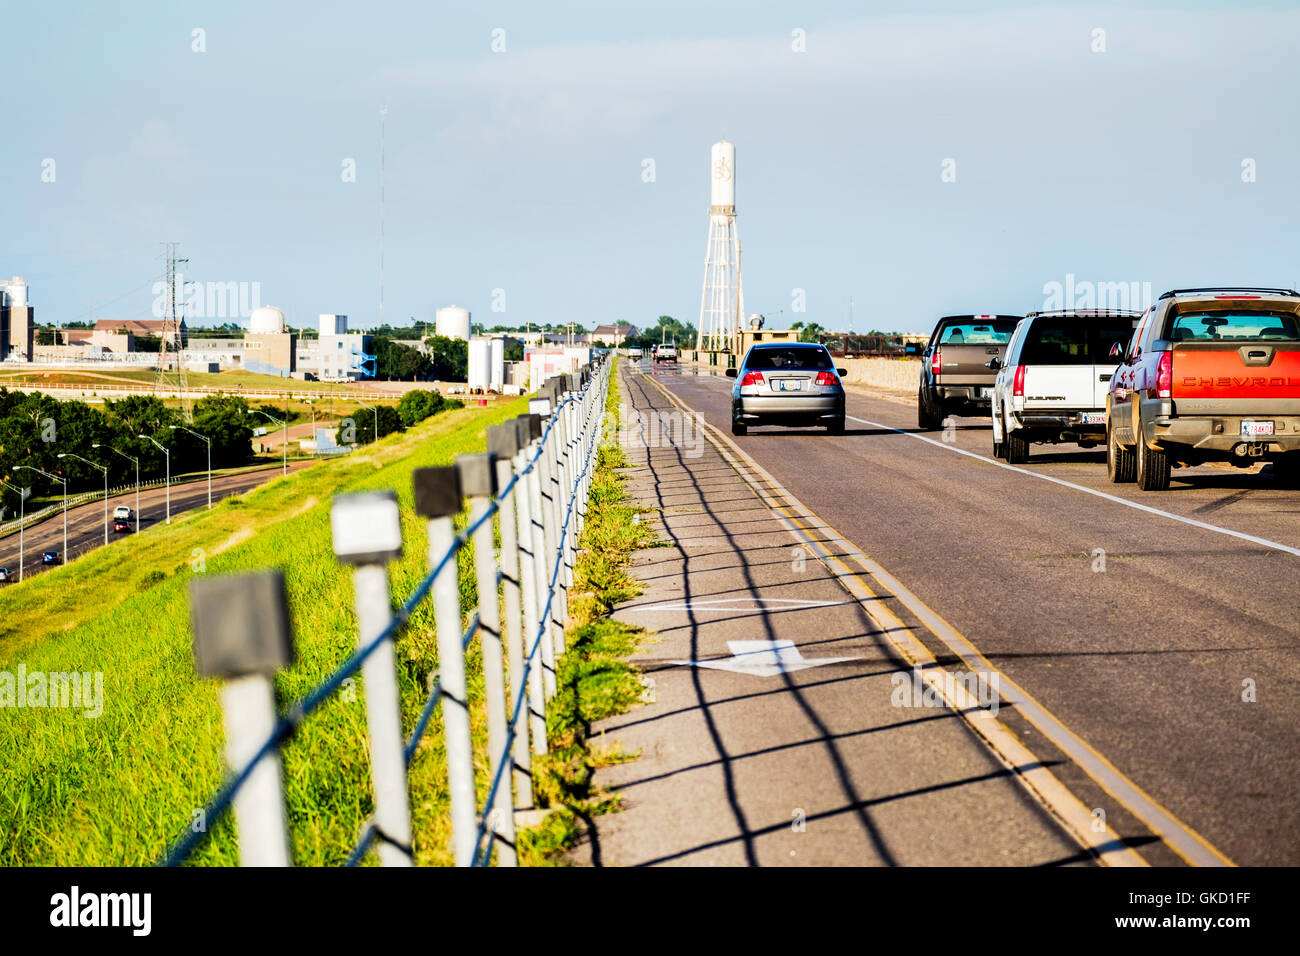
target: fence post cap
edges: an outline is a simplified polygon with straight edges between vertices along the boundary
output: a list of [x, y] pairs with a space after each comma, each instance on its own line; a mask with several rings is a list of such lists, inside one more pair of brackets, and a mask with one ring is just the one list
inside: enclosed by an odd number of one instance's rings
[[512, 459], [519, 449], [519, 429], [514, 421], [499, 425], [491, 426], [487, 429], [487, 449], [498, 461]]
[[527, 430], [527, 439], [530, 441], [541, 437], [542, 429], [542, 416], [535, 413], [532, 413], [518, 416], [517, 421], [521, 422]]
[[565, 375], [567, 390], [573, 392], [579, 391], [582, 385], [581, 376], [577, 373], [570, 373]]
[[352, 564], [386, 563], [400, 556], [402, 549], [400, 516], [396, 494], [391, 489], [335, 496], [331, 510], [331, 521], [334, 551], [339, 561]]
[[495, 494], [495, 456], [490, 452], [484, 453], [459, 455], [455, 462], [461, 490], [464, 495], [471, 498], [490, 497]]
[[462, 511], [462, 499], [459, 472], [455, 465], [418, 468], [413, 473], [416, 512], [421, 516], [429, 519], [452, 516]]
[[294, 649], [289, 622], [283, 572], [274, 570], [249, 574], [197, 577], [191, 580], [189, 590], [195, 664], [198, 674], [205, 677], [227, 678], [259, 673], [268, 675], [293, 663]]

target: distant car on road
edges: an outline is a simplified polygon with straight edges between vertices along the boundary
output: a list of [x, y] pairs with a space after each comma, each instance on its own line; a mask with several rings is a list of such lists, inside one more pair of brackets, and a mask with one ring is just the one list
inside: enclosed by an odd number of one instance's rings
[[0, 582], [11, 582], [11, 576], [7, 567], [0, 567]]
[[42, 552], [42, 564], [45, 565], [57, 564], [60, 556], [60, 551], [53, 549], [49, 549]]
[[835, 367], [827, 349], [818, 343], [772, 343], [751, 346], [739, 367], [726, 369], [726, 375], [737, 379], [732, 395], [732, 435], [745, 435], [750, 425], [824, 425], [831, 434], [842, 434], [845, 426], [845, 394], [840, 378], [846, 371]]
[[660, 344], [654, 348], [654, 354], [653, 358], [655, 363], [668, 362], [674, 362], [678, 361], [678, 352], [675, 344]]
[[1108, 384], [1118, 362], [1118, 354], [1132, 334], [1142, 313], [1116, 310], [1066, 310], [1031, 313], [1017, 325], [1003, 357], [992, 357], [987, 364], [996, 374], [991, 402], [994, 456], [1015, 464], [1028, 461], [1030, 444], [1073, 442], [1086, 449], [1103, 443], [1106, 433], [1106, 400]]
[[628, 357], [632, 360], [641, 360], [643, 356], [643, 352], [641, 348], [636, 347], [628, 348]]
[[114, 532], [128, 532], [131, 526], [129, 521], [124, 519], [115, 519], [113, 525]]
[[129, 520], [133, 518], [133, 510], [128, 506], [121, 505], [114, 508], [113, 513], [113, 518]]
[[1115, 483], [1134, 481], [1145, 491], [1167, 490], [1172, 465], [1192, 466], [1217, 461], [1245, 467], [1267, 460], [1279, 485], [1290, 488], [1300, 482], [1300, 293], [1293, 290], [1264, 288], [1199, 288], [1167, 291], [1144, 316], [1127, 346], [1115, 360], [1120, 363], [1109, 384], [1107, 445], [1108, 477]]
[[994, 357], [1001, 359], [1021, 315], [945, 315], [939, 320], [922, 355], [917, 411], [919, 428], [925, 430], [941, 429], [944, 418], [949, 415], [990, 415], [991, 394], [996, 374], [987, 364]]

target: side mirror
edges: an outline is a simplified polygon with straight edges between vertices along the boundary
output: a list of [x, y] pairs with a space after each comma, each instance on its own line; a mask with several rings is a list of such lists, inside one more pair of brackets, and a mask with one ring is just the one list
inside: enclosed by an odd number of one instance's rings
[[733, 367], [729, 367], [725, 369], [725, 376], [729, 378], [736, 378], [739, 370]]
[[1113, 343], [1109, 351], [1109, 356], [1113, 358], [1118, 358], [1122, 356], [1123, 350], [1121, 343], [1117, 341], [1118, 342]]
[[1002, 367], [1002, 363], [1000, 359], [994, 356], [990, 361], [985, 363], [985, 367], [991, 370], [998, 370]]
[[847, 375], [847, 368], [837, 368], [836, 371], [839, 376], [843, 377]]

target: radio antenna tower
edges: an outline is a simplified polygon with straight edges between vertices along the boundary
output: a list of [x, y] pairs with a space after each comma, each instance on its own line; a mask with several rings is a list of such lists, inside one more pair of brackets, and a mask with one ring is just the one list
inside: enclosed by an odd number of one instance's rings
[[[155, 394], [161, 399], [167, 391], [177, 390], [180, 396], [182, 412], [187, 421], [192, 418], [184, 357], [183, 318], [184, 296], [183, 275], [178, 273], [177, 266], [188, 264], [189, 259], [178, 259], [176, 255], [178, 243], [169, 241], [166, 245], [166, 267], [167, 299], [160, 339], [159, 355], [155, 381]], [[167, 371], [169, 349], [176, 372], [174, 383], [170, 380]]]
[[744, 313], [740, 261], [740, 248], [735, 219], [735, 146], [724, 140], [713, 144], [711, 154], [711, 200], [703, 286], [696, 348], [701, 351], [738, 351], [741, 319]]
[[379, 211], [380, 227], [379, 262], [379, 325], [383, 326], [384, 298], [384, 237], [385, 187], [385, 142], [387, 106], [385, 102], [380, 108], [379, 113], [381, 121], [380, 191], [380, 206]]

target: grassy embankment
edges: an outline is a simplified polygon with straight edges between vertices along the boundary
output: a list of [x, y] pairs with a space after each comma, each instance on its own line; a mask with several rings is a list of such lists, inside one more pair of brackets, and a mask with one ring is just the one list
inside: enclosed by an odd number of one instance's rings
[[[413, 512], [410, 478], [414, 467], [450, 463], [457, 454], [483, 450], [485, 427], [527, 410], [523, 399], [496, 408], [452, 410], [362, 452], [276, 480], [206, 511], [188, 512], [169, 528], [157, 528], [34, 579], [19, 592], [0, 593], [0, 669], [103, 672], [104, 713], [93, 720], [74, 710], [0, 708], [0, 853], [0, 864], [141, 865], [155, 862], [218, 787], [224, 774], [218, 684], [194, 677], [185, 585], [193, 575], [283, 567], [291, 600], [298, 662], [275, 680], [282, 705], [300, 698], [350, 655], [357, 642], [350, 573], [332, 558], [328, 503], [334, 493], [393, 487], [401, 502], [406, 553], [391, 568], [397, 600], [410, 593], [427, 569], [425, 527]], [[336, 864], [347, 854], [371, 809], [363, 695], [334, 698], [312, 717], [285, 750], [285, 786], [296, 864]], [[419, 863], [449, 863], [445, 765], [436, 721], [412, 764], [411, 791]], [[397, 643], [404, 726], [413, 726], [436, 664], [431, 606], [426, 602]], [[233, 829], [227, 816], [193, 858], [200, 864], [234, 864], [236, 857]], [[474, 652], [470, 662], [476, 741], [485, 738], [480, 669]], [[477, 753], [480, 786], [486, 786], [486, 753]]]
[[[227, 573], [275, 565], [286, 569], [299, 662], [276, 679], [281, 704], [300, 698], [347, 657], [356, 642], [349, 573], [335, 563], [329, 546], [328, 497], [336, 492], [393, 486], [401, 499], [407, 554], [392, 567], [396, 596], [408, 594], [426, 570], [423, 524], [411, 512], [410, 473], [415, 467], [450, 462], [456, 454], [482, 449], [484, 428], [524, 410], [523, 400], [497, 409], [447, 412], [404, 435], [387, 438], [368, 454], [330, 462], [180, 520], [165, 534], [153, 533], [33, 580], [20, 601], [0, 595], [0, 669], [97, 670], [105, 673], [104, 715], [93, 720], [71, 711], [0, 710], [0, 743], [12, 757], [0, 768], [0, 864], [146, 864], [156, 861], [223, 777], [217, 685], [193, 677], [184, 584], [194, 573]], [[627, 557], [651, 535], [623, 499], [620, 448], [602, 446], [576, 577], [568, 649], [558, 668], [560, 688], [550, 707], [551, 754], [537, 766], [538, 792], [554, 809], [542, 826], [521, 836], [524, 863], [557, 863], [576, 837], [578, 820], [617, 805], [590, 785], [596, 767], [625, 757], [617, 748], [597, 751], [589, 741], [590, 722], [629, 709], [643, 692], [635, 670], [619, 659], [636, 647], [636, 630], [608, 618], [613, 605], [637, 592], [626, 572]], [[339, 864], [371, 811], [362, 696], [335, 699], [318, 711], [285, 750], [285, 779], [295, 864]], [[445, 761], [437, 718], [412, 764], [410, 783], [418, 863], [449, 864]], [[431, 607], [426, 603], [397, 643], [404, 728], [412, 727], [436, 664]], [[482, 801], [489, 777], [481, 664], [475, 644], [468, 660], [477, 781]], [[227, 819], [219, 823], [193, 861], [219, 865], [236, 863], [233, 829]], [[463, 582], [471, 566], [468, 550], [460, 556]]]

